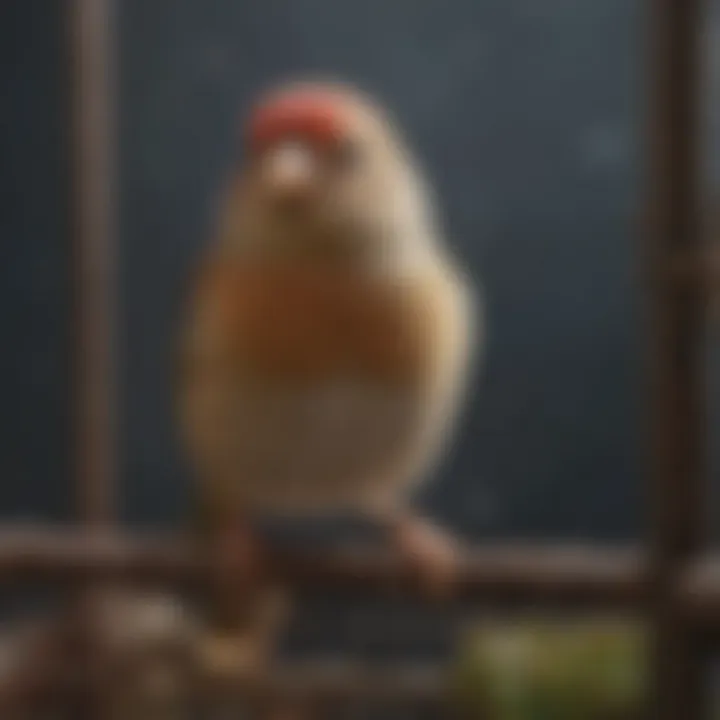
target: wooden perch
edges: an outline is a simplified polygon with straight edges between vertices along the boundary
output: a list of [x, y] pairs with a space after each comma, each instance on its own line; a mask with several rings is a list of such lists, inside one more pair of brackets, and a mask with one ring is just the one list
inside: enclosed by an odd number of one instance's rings
[[[457, 599], [491, 603], [517, 602], [530, 607], [535, 603], [554, 605], [593, 605], [599, 607], [640, 608], [653, 594], [641, 553], [631, 549], [605, 549], [564, 546], [495, 545], [470, 549], [461, 562]], [[160, 534], [87, 530], [67, 527], [17, 527], [0, 530], [0, 581], [76, 583], [95, 577], [143, 584], [197, 586], [211, 567], [208, 561], [197, 554], [187, 539]], [[313, 551], [276, 551], [271, 559], [279, 576], [295, 587], [317, 589], [324, 587], [364, 591], [402, 590], [415, 595], [413, 583], [399, 559], [380, 549], [356, 549]], [[675, 601], [705, 626], [720, 627], [720, 558], [709, 556], [690, 568], [681, 578]]]
[[[462, 560], [456, 598], [502, 601], [591, 603], [632, 606], [642, 601], [647, 594], [641, 556], [632, 550], [571, 547], [560, 548], [510, 545], [486, 547], [470, 550]], [[153, 582], [163, 584], [197, 584], [210, 569], [209, 561], [197, 555], [190, 543], [181, 538], [64, 528], [53, 529], [20, 528], [0, 530], [0, 580], [37, 580], [73, 582], [91, 577], [136, 582]], [[324, 586], [363, 590], [414, 590], [413, 581], [402, 561], [379, 548], [317, 551], [276, 551], [271, 558], [277, 575], [294, 586], [317, 588]]]

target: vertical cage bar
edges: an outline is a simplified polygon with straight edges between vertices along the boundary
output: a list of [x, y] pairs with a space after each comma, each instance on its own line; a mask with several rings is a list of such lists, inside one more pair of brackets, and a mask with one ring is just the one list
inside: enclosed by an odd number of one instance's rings
[[75, 362], [77, 495], [78, 510], [83, 520], [94, 525], [107, 524], [113, 517], [115, 474], [115, 429], [116, 425], [114, 371], [116, 220], [115, 214], [114, 117], [114, 32], [112, 0], [71, 0], [71, 11], [73, 171], [72, 209], [74, 246], [73, 261], [75, 298], [74, 313], [76, 358]]
[[650, 0], [650, 100], [649, 111], [648, 204], [650, 283], [650, 360], [652, 364], [652, 470], [651, 555], [652, 559], [654, 643], [652, 648], [653, 694], [650, 717], [654, 720], [700, 720], [705, 717], [704, 660], [697, 642], [672, 599], [674, 587], [690, 559], [701, 549], [703, 517], [705, 395], [703, 365], [704, 304], [702, 288], [698, 281], [673, 282], [672, 264], [686, 256], [692, 262], [700, 262], [699, 189], [699, 112], [701, 0]]
[[[115, 188], [115, 33], [114, 0], [71, 0], [68, 4], [71, 60], [72, 202], [74, 317], [75, 344], [76, 500], [80, 520], [99, 531], [114, 520], [117, 422], [114, 357], [116, 324], [116, 240], [117, 228]], [[100, 719], [109, 715], [106, 690], [109, 679], [105, 654], [98, 632], [97, 622], [103, 588], [91, 583], [79, 597], [77, 608], [82, 672], [79, 680], [82, 685], [69, 710], [73, 717]]]

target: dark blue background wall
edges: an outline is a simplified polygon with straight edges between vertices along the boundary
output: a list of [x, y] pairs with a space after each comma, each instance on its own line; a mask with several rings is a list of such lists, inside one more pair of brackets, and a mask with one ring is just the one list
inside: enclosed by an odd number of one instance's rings
[[60, 2], [0, 3], [0, 314], [2, 330], [0, 349], [0, 512], [9, 516], [52, 515], [66, 514], [69, 506], [68, 485], [68, 424], [67, 381], [69, 368], [66, 203], [67, 176], [64, 119], [65, 109]]

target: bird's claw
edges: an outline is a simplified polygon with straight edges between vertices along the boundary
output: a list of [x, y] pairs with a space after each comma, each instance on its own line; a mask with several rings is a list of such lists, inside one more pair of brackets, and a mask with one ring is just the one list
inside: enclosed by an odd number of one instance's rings
[[457, 581], [460, 553], [458, 543], [450, 536], [432, 524], [418, 518], [403, 518], [394, 528], [395, 544], [402, 559], [425, 593], [433, 598], [443, 599], [452, 593]]

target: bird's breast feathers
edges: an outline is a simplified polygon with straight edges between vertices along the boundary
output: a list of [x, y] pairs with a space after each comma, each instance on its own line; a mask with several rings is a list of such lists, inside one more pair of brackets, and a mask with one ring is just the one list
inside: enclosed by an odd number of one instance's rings
[[199, 286], [192, 333], [196, 352], [240, 373], [263, 379], [310, 381], [335, 375], [364, 377], [394, 383], [412, 382], [426, 373], [430, 354], [429, 346], [439, 338], [433, 338], [433, 299], [424, 287], [404, 282], [374, 281], [334, 270], [253, 266], [219, 262], [207, 266]]

